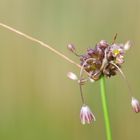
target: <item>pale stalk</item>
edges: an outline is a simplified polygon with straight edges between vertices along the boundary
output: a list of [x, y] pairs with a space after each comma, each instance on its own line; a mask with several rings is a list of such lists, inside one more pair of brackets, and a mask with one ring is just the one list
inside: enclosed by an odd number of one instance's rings
[[45, 47], [50, 50], [54, 53], [66, 60], [71, 63], [75, 65], [80, 68], [81, 68], [81, 66], [72, 60], [70, 59], [66, 56], [55, 49], [43, 42], [37, 39], [26, 34], [22, 32], [7, 25], [2, 23], [0, 23], [0, 27], [1, 26], [15, 33], [28, 39], [39, 44], [44, 47]]

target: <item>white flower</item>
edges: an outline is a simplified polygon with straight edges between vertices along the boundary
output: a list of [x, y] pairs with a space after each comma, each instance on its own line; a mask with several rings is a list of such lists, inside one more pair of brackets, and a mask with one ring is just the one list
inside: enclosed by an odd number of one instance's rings
[[78, 79], [77, 75], [72, 72], [68, 72], [67, 75], [68, 78], [72, 80], [78, 80]]
[[137, 113], [140, 112], [140, 104], [138, 100], [133, 97], [132, 98], [131, 104], [134, 111], [135, 112]]
[[88, 106], [87, 105], [83, 105], [81, 109], [80, 114], [81, 123], [83, 124], [87, 123], [90, 124], [91, 122], [96, 120], [95, 117]]

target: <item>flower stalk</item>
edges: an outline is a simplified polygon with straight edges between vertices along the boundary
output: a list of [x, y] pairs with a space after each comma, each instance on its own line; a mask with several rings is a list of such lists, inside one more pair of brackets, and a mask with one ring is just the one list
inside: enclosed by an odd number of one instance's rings
[[107, 100], [106, 95], [105, 83], [105, 79], [103, 75], [100, 80], [100, 84], [101, 96], [102, 105], [104, 117], [105, 124], [106, 134], [106, 140], [112, 140], [112, 135], [111, 131], [110, 120], [108, 110]]

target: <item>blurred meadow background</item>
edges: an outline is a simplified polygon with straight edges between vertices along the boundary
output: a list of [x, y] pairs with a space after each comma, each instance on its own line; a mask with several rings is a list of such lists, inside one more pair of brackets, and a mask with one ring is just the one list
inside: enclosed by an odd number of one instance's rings
[[[81, 104], [79, 89], [77, 84], [66, 77], [67, 72], [72, 71], [79, 74], [79, 69], [75, 66], [51, 52], [47, 49], [8, 30], [0, 27], [0, 140], [105, 140], [105, 129], [101, 101], [99, 86], [99, 82], [87, 84], [84, 88], [84, 93], [87, 103], [95, 114], [97, 121], [90, 125], [83, 126], [80, 122], [79, 115]], [[118, 35], [117, 42], [121, 42], [125, 43], [128, 40], [132, 40], [133, 46], [127, 53], [125, 59], [126, 61], [123, 65], [123, 70], [130, 82], [134, 96], [140, 99], [140, 75], [139, 77], [140, 66], [139, 62], [140, 56], [140, 14], [140, 1], [136, 0], [49, 0], [0, 0], [0, 21], [34, 37], [48, 44], [65, 55], [79, 63], [79, 59], [67, 50], [67, 44], [71, 43], [75, 44], [79, 53], [83, 53], [87, 48], [92, 47], [102, 39], [104, 39], [111, 43], [116, 32]], [[106, 79], [107, 95], [113, 140], [138, 140], [140, 137], [140, 114], [133, 113], [131, 106], [131, 97], [129, 96], [127, 87], [121, 77], [118, 75], [110, 79]]]

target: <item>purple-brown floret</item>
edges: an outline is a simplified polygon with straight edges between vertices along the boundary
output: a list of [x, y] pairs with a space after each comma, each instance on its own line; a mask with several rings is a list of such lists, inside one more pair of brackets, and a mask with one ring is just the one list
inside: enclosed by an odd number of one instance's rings
[[121, 65], [124, 61], [124, 55], [125, 51], [124, 46], [123, 44], [111, 44], [111, 45], [104, 40], [102, 40], [94, 47], [96, 48], [89, 48], [85, 54], [81, 55], [80, 59], [81, 63], [80, 63], [89, 74], [90, 76], [93, 80], [97, 80], [99, 79], [101, 75], [106, 75], [104, 76], [110, 77], [116, 75], [117, 69], [118, 71], [117, 67], [121, 67]]

